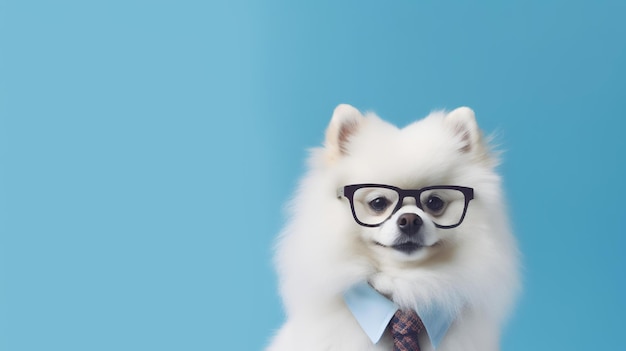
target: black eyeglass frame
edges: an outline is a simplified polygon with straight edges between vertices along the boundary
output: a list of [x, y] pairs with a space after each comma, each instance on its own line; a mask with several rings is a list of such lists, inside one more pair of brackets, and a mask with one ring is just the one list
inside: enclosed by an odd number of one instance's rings
[[[360, 225], [367, 227], [377, 227], [381, 225], [396, 213], [403, 205], [403, 200], [407, 197], [411, 197], [415, 199], [417, 207], [423, 210], [420, 198], [421, 193], [425, 191], [440, 189], [457, 190], [463, 193], [465, 201], [462, 215], [458, 223], [451, 225], [444, 226], [433, 222], [437, 228], [446, 229], [454, 228], [460, 225], [464, 220], [468, 207], [469, 203], [474, 197], [474, 189], [469, 187], [446, 185], [440, 185], [430, 186], [419, 189], [402, 189], [394, 186], [383, 184], [366, 183], [364, 184], [357, 184], [347, 185], [337, 190], [337, 198], [345, 197], [349, 200], [351, 211], [356, 222]], [[371, 188], [373, 187], [384, 188], [396, 191], [399, 196], [396, 206], [387, 218], [377, 224], [367, 224], [360, 221], [356, 214], [354, 203], [354, 194], [358, 189], [365, 188]]]

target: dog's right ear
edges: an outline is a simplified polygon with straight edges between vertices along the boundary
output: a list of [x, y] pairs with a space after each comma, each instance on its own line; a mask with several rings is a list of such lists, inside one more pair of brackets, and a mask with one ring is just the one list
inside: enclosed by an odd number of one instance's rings
[[335, 159], [348, 154], [348, 145], [351, 137], [358, 129], [364, 118], [362, 114], [357, 109], [350, 105], [346, 104], [340, 104], [335, 109], [329, 125], [326, 132], [326, 137], [325, 146], [329, 157], [334, 160]]
[[459, 138], [461, 142], [459, 149], [462, 152], [472, 152], [481, 146], [481, 134], [476, 121], [474, 111], [467, 107], [459, 107], [447, 114], [445, 118], [445, 123]]

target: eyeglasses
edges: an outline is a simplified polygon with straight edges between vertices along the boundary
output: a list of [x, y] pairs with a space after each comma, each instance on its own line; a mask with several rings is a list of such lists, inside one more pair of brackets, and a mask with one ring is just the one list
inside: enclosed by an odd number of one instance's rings
[[393, 186], [381, 184], [355, 184], [345, 186], [337, 191], [337, 198], [344, 196], [349, 200], [354, 219], [360, 225], [368, 227], [377, 227], [387, 220], [402, 207], [404, 198], [411, 197], [415, 199], [417, 207], [426, 213], [434, 223], [436, 227], [446, 229], [454, 228], [460, 225], [465, 216], [469, 202], [475, 197], [473, 188], [458, 186], [439, 185], [426, 187], [419, 189], [404, 190]]

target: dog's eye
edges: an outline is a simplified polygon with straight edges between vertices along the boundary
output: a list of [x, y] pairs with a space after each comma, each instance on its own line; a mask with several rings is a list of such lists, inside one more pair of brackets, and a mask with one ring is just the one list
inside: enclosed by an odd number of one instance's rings
[[369, 202], [369, 204], [370, 208], [377, 212], [381, 212], [385, 210], [388, 206], [389, 202], [386, 198], [382, 197], [379, 197]]
[[426, 206], [431, 213], [434, 214], [438, 214], [444, 209], [445, 205], [445, 203], [442, 199], [437, 196], [434, 195], [429, 197], [428, 198], [426, 202]]

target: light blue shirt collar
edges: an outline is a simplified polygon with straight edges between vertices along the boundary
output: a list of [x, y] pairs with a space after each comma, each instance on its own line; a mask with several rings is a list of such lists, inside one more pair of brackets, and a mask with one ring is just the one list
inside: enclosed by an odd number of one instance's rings
[[[344, 293], [344, 299], [348, 307], [364, 331], [373, 343], [377, 343], [382, 336], [389, 322], [399, 307], [377, 291], [370, 285], [366, 282], [361, 282], [352, 287]], [[440, 306], [433, 305], [426, 307], [415, 306], [415, 310], [422, 321], [429, 337], [430, 341], [434, 348], [438, 346], [450, 326], [456, 317], [456, 314]]]

